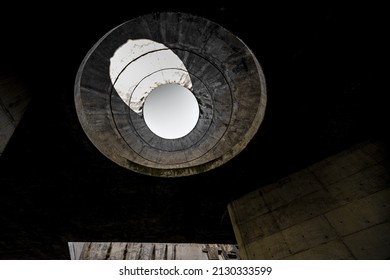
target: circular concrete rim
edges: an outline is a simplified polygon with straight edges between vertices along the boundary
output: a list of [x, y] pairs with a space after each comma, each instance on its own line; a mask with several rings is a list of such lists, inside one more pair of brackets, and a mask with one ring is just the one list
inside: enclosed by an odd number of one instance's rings
[[[263, 119], [267, 100], [265, 78], [260, 64], [250, 49], [238, 38], [220, 25], [207, 19], [189, 14], [172, 12], [162, 12], [149, 14], [132, 19], [110, 30], [89, 50], [79, 68], [75, 83], [75, 101], [76, 109], [81, 125], [91, 142], [108, 158], [122, 167], [142, 174], [163, 177], [177, 177], [198, 174], [218, 167], [230, 160], [242, 151], [257, 132]], [[163, 44], [177, 55], [187, 68], [193, 82], [192, 92], [197, 99], [200, 109], [199, 121], [192, 132], [180, 139], [162, 139], [149, 130], [141, 114], [134, 113], [119, 97], [109, 77], [109, 64], [114, 52], [128, 40], [147, 39]]]

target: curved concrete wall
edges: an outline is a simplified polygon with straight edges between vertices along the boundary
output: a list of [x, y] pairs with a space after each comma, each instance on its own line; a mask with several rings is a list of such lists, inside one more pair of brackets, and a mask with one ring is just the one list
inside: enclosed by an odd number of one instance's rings
[[[220, 166], [242, 151], [257, 131], [263, 119], [266, 103], [266, 92], [265, 79], [260, 65], [253, 53], [241, 40], [219, 25], [206, 19], [182, 13], [155, 13], [136, 18], [116, 27], [110, 31], [93, 46], [80, 65], [75, 84], [75, 103], [79, 119], [85, 132], [96, 147], [107, 157], [125, 168], [141, 173], [154, 176], [170, 177], [185, 176], [200, 173]], [[142, 115], [134, 111], [122, 100], [111, 81], [109, 73], [110, 69], [110, 60], [119, 47], [123, 46], [129, 39], [133, 40], [144, 39], [163, 44], [177, 55], [185, 65], [192, 82], [192, 91], [198, 101], [200, 109], [199, 120], [194, 129], [189, 134], [177, 139], [164, 139], [154, 134], [147, 126]], [[126, 67], [134, 62], [130, 61]]]

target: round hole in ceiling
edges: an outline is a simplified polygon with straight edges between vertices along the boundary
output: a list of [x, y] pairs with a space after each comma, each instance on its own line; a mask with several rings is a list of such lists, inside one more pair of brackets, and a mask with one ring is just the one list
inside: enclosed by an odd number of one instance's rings
[[177, 84], [163, 84], [152, 90], [148, 95], [145, 100], [143, 108], [143, 117], [148, 127], [157, 135], [166, 139], [174, 139], [182, 137], [191, 132], [196, 125], [199, 118], [199, 106], [196, 99], [190, 90]]
[[[265, 78], [260, 64], [253, 53], [243, 41], [220, 25], [205, 18], [183, 13], [164, 12], [148, 14], [129, 20], [107, 32], [87, 53], [79, 68], [75, 83], [75, 100], [76, 110], [82, 127], [93, 144], [108, 158], [119, 165], [130, 170], [151, 176], [174, 177], [193, 175], [219, 167], [241, 152], [257, 132], [263, 119], [267, 100]], [[171, 106], [171, 111], [178, 109], [167, 92], [173, 92], [173, 88], [190, 97], [189, 108], [195, 108], [193, 113], [191, 109], [179, 111], [175, 118], [190, 118], [185, 121], [186, 125], [181, 125], [179, 119], [173, 127], [185, 127], [180, 133], [168, 135], [158, 130], [164, 125], [171, 124], [172, 120], [164, 120], [164, 115], [151, 117], [158, 108], [167, 109]], [[161, 100], [154, 103], [155, 95]], [[155, 104], [166, 102], [162, 107]], [[172, 91], [163, 91], [170, 87]], [[176, 95], [173, 100], [179, 101]]]

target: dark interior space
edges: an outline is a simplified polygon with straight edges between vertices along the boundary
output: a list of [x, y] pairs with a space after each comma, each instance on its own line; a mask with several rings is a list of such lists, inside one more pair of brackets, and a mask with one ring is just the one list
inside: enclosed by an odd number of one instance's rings
[[[87, 8], [60, 6], [30, 9], [15, 7], [4, 9], [0, 27], [0, 73], [17, 75], [32, 94], [32, 99], [22, 119], [0, 159], [0, 259], [69, 259], [67, 241], [77, 241], [170, 242], [203, 243], [236, 243], [226, 206], [232, 200], [362, 141], [386, 137], [388, 116], [385, 99], [384, 76], [385, 45], [386, 37], [384, 16], [381, 7], [282, 6], [274, 7], [259, 4], [259, 8], [222, 2], [203, 6], [163, 4], [135, 7], [116, 5]], [[252, 50], [261, 64], [266, 78], [268, 101], [264, 120], [257, 134], [240, 154], [222, 166], [201, 174], [178, 178], [159, 178], [134, 173], [115, 164], [101, 154], [88, 139], [80, 126], [74, 106], [74, 82], [79, 65], [90, 48], [107, 32], [118, 25], [137, 16], [157, 11], [173, 11], [191, 13], [217, 22], [243, 40]]]

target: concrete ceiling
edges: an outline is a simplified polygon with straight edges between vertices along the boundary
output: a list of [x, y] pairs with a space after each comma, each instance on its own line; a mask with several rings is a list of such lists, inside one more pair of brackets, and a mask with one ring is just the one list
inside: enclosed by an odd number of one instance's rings
[[[330, 7], [262, 7], [258, 8], [221, 4], [193, 7], [187, 6], [124, 8], [116, 5], [84, 9], [60, 6], [32, 12], [26, 9], [9, 8], [7, 17], [1, 18], [1, 71], [15, 73], [27, 85], [33, 97], [23, 118], [0, 159], [0, 259], [29, 259], [68, 258], [67, 241], [177, 242], [236, 243], [226, 208], [227, 203], [250, 191], [265, 185], [363, 140], [384, 136], [387, 116], [382, 85], [384, 74], [380, 71], [384, 53], [384, 19], [378, 10], [364, 7], [351, 7], [347, 10]], [[134, 173], [117, 165], [106, 158], [90, 143], [79, 124], [73, 101], [73, 89], [77, 70], [84, 56], [96, 41], [112, 28], [136, 16], [159, 10], [179, 11], [196, 14], [217, 22], [241, 38], [253, 51], [263, 68], [267, 83], [268, 102], [264, 120], [259, 131], [248, 145], [239, 155], [219, 168], [200, 174], [183, 178], [156, 178]]]

